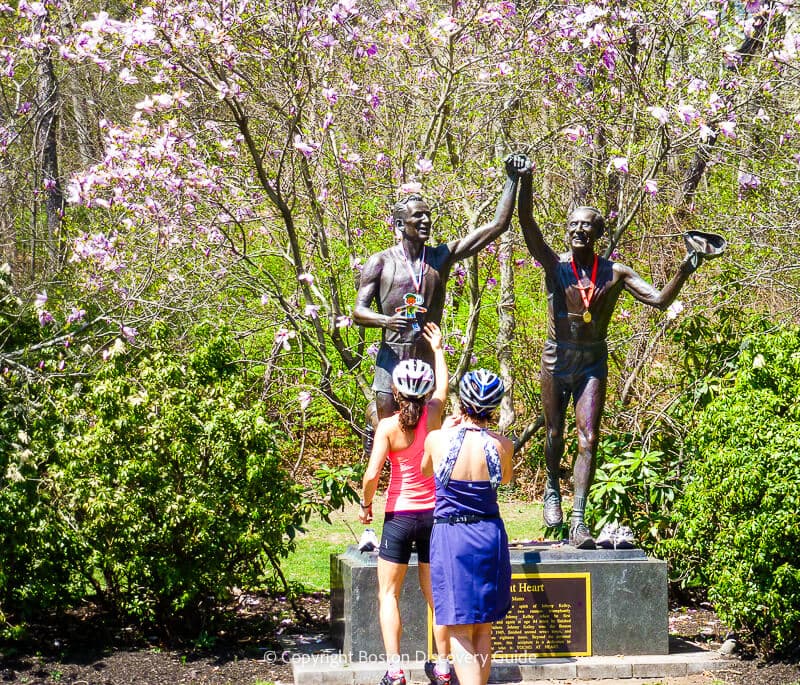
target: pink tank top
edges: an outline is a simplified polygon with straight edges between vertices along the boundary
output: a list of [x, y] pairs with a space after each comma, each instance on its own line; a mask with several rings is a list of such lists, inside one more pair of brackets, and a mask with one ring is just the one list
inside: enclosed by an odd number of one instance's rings
[[405, 449], [397, 452], [389, 452], [389, 457], [391, 468], [385, 511], [390, 512], [416, 511], [433, 509], [435, 504], [435, 485], [433, 476], [427, 477], [423, 476], [420, 467], [424, 449], [424, 442], [428, 434], [427, 425], [428, 406], [423, 407], [419, 422], [414, 432], [414, 439], [411, 445]]

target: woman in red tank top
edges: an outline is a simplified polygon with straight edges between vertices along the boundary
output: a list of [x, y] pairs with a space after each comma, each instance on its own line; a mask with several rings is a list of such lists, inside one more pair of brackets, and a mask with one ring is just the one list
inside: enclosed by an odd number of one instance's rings
[[[393, 393], [400, 408], [397, 413], [380, 421], [376, 429], [373, 447], [363, 480], [363, 495], [359, 520], [366, 524], [372, 521], [372, 503], [384, 463], [389, 460], [391, 467], [384, 522], [377, 564], [379, 588], [379, 616], [388, 669], [380, 685], [406, 685], [400, 653], [402, 625], [399, 609], [399, 599], [413, 548], [417, 552], [420, 587], [429, 606], [433, 606], [430, 577], [429, 548], [435, 500], [434, 478], [422, 476], [420, 465], [427, 433], [441, 427], [448, 391], [448, 373], [443, 350], [441, 332], [435, 323], [427, 323], [423, 332], [434, 353], [435, 375], [429, 364], [417, 359], [401, 361], [393, 371]], [[444, 685], [450, 682], [446, 628], [434, 625], [434, 634], [439, 658], [435, 665], [429, 662], [425, 670], [433, 684]]]

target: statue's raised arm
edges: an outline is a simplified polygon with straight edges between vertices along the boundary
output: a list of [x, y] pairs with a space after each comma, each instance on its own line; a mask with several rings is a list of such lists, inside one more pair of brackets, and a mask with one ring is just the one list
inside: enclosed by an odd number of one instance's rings
[[493, 219], [488, 223], [483, 225], [461, 238], [456, 239], [448, 243], [450, 254], [449, 260], [451, 264], [466, 258], [472, 256], [491, 243], [509, 228], [513, 214], [516, 194], [520, 178], [528, 164], [527, 158], [520, 154], [512, 154], [505, 158], [505, 167], [507, 175], [507, 179]]
[[532, 206], [532, 166], [525, 155], [519, 155], [525, 162], [521, 175], [518, 203], [518, 216], [524, 239], [531, 255], [540, 262], [548, 273], [554, 269], [559, 260], [559, 256], [546, 242], [538, 224], [533, 217]]

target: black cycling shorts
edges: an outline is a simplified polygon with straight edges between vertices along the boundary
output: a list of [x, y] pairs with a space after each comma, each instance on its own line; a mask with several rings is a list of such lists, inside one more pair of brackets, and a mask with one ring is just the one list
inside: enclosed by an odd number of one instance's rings
[[379, 557], [387, 561], [399, 564], [408, 564], [413, 550], [417, 551], [419, 563], [430, 563], [430, 540], [433, 524], [433, 509], [420, 511], [404, 512], [386, 512], [384, 522], [379, 552]]

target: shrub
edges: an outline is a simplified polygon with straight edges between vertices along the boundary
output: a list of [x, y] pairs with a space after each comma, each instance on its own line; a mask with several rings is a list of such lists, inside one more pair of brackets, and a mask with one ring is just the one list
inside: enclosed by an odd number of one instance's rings
[[590, 490], [587, 511], [587, 519], [594, 528], [598, 530], [607, 523], [616, 522], [630, 525], [643, 547], [651, 547], [664, 533], [668, 526], [669, 512], [675, 498], [678, 482], [674, 470], [671, 470], [666, 456], [660, 450], [626, 449], [622, 443], [606, 439], [601, 442], [598, 451], [598, 465], [595, 475], [595, 480]]
[[[324, 515], [354, 494], [338, 472], [324, 472], [317, 489], [304, 487], [290, 474], [291, 454], [285, 455], [266, 407], [250, 394], [240, 367], [234, 363], [239, 353], [225, 332], [201, 326], [193, 333], [190, 352], [182, 352], [163, 327], [155, 326], [147, 350], [137, 357], [117, 347], [115, 355], [87, 384], [52, 389], [53, 413], [41, 416], [34, 427], [31, 448], [48, 457], [35, 488], [34, 510], [47, 512], [39, 517], [47, 538], [61, 539], [64, 551], [56, 558], [70, 563], [40, 574], [40, 582], [27, 595], [19, 592], [23, 576], [0, 578], [17, 599], [41, 607], [52, 604], [43, 590], [49, 586], [63, 597], [92, 596], [123, 615], [174, 626], [210, 608], [231, 586], [262, 587], [279, 568], [280, 560], [292, 550], [294, 535], [315, 511]], [[29, 559], [28, 571], [47, 558]]]
[[673, 573], [687, 587], [705, 587], [721, 618], [735, 629], [747, 631], [764, 654], [791, 650], [799, 641], [797, 627], [800, 623], [800, 529], [795, 522], [800, 505], [800, 370], [800, 330], [795, 329], [779, 333], [753, 337], [744, 342], [732, 380], [721, 385], [715, 398], [706, 405], [687, 437], [686, 448], [693, 457], [686, 488], [673, 513], [674, 537], [659, 550], [668, 555]]

